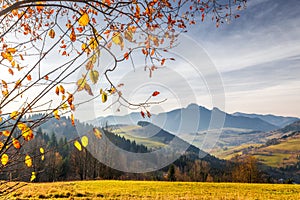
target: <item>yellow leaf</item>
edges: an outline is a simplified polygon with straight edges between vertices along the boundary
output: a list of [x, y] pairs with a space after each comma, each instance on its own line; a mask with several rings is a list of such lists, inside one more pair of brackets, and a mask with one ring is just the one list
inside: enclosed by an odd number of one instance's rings
[[90, 21], [89, 17], [87, 13], [83, 13], [81, 17], [79, 18], [78, 22], [80, 26], [84, 26], [88, 25], [89, 21]]
[[0, 122], [2, 122], [2, 117], [0, 117]]
[[102, 101], [104, 104], [107, 100], [107, 93], [104, 91], [103, 90], [101, 95], [102, 97]]
[[28, 155], [26, 155], [25, 158], [25, 163], [27, 167], [31, 167], [32, 165], [32, 160], [30, 156]]
[[23, 123], [19, 122], [21, 123], [18, 123], [17, 127], [22, 131], [26, 129], [27, 127], [27, 125]]
[[99, 139], [101, 139], [102, 138], [102, 134], [97, 128], [93, 128], [94, 135]]
[[94, 70], [91, 70], [89, 74], [91, 80], [93, 84], [96, 84], [98, 81], [99, 75], [98, 71]]
[[6, 166], [5, 165], [8, 163], [9, 158], [7, 154], [3, 154], [1, 157], [1, 161], [2, 165]]
[[93, 37], [92, 37], [89, 42], [89, 47], [93, 50], [94, 50], [98, 47], [98, 43], [96, 39]]
[[58, 120], [60, 120], [60, 116], [58, 110], [57, 109], [53, 111], [53, 113], [54, 117]]
[[52, 28], [48, 33], [49, 37], [53, 39], [55, 36], [55, 32]]
[[63, 103], [61, 107], [63, 110], [67, 110], [68, 108], [68, 104], [64, 103], [64, 105]]
[[10, 131], [6, 130], [4, 130], [3, 132], [2, 130], [3, 135], [7, 137], [10, 135]]
[[84, 76], [83, 78], [79, 79], [76, 84], [77, 84], [78, 88], [78, 89], [76, 90], [81, 91], [85, 88], [86, 80]]
[[82, 151], [82, 147], [80, 143], [76, 140], [74, 143], [74, 146], [80, 151]]
[[121, 48], [122, 51], [124, 47], [124, 42], [122, 37], [121, 34], [122, 33], [117, 32], [115, 33], [114, 34], [112, 40], [115, 44], [120, 46]]
[[42, 153], [41, 158], [41, 160], [44, 160], [44, 152], [45, 152], [43, 148], [41, 146], [40, 151], [41, 155]]
[[33, 139], [34, 135], [33, 136], [33, 131], [28, 127], [27, 127], [23, 130], [22, 131], [22, 135], [25, 141], [31, 141], [29, 140]]
[[19, 112], [17, 111], [13, 111], [10, 115], [11, 119], [16, 120], [19, 114]]
[[84, 147], [88, 146], [88, 137], [87, 136], [83, 136], [81, 139], [82, 146]]
[[31, 182], [36, 179], [36, 173], [34, 172], [33, 171], [30, 179]]

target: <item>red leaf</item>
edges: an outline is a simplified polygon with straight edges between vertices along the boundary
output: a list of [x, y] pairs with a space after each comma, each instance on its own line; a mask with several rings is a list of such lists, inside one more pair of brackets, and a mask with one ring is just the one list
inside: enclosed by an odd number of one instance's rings
[[140, 112], [142, 117], [145, 118], [145, 113], [142, 111]]
[[160, 92], [156, 91], [154, 91], [152, 95], [154, 97], [160, 94]]
[[147, 113], [148, 118], [152, 117], [151, 116], [151, 114], [148, 110]]

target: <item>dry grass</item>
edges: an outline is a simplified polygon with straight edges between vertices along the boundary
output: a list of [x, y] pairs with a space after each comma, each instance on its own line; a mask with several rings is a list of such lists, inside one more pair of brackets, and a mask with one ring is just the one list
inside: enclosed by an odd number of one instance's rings
[[296, 185], [282, 185], [260, 184], [249, 184], [227, 183], [201, 183], [179, 182], [162, 182], [140, 181], [80, 181], [76, 182], [67, 182], [45, 183], [30, 183], [16, 191], [10, 193], [7, 197], [9, 199], [63, 199], [166, 199], [170, 200], [175, 199], [222, 199], [226, 200], [233, 199], [276, 199], [285, 200], [300, 199], [300, 186]]

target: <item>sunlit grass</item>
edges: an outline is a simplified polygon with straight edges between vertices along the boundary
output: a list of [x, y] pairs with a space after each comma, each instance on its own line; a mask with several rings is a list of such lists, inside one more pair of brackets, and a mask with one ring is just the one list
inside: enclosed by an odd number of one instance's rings
[[286, 199], [290, 200], [295, 199], [300, 199], [300, 186], [296, 185], [290, 185], [254, 184], [222, 183], [202, 183], [180, 182], [162, 182], [140, 181], [80, 181], [76, 182], [67, 182], [45, 183], [31, 183], [9, 194], [9, 199], [31, 199], [46, 198], [75, 199], [171, 199], [249, 199]]

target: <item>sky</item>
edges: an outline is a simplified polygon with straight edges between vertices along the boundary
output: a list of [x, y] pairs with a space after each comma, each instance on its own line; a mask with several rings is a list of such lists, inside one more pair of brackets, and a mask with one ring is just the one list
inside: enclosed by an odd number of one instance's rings
[[217, 29], [213, 28], [209, 24], [199, 25], [197, 29], [193, 29], [190, 34], [200, 43], [207, 52], [220, 73], [223, 80], [226, 99], [226, 111], [231, 113], [237, 111], [241, 112], [266, 114], [270, 113], [278, 115], [300, 117], [300, 51], [300, 5], [298, 0], [289, 0], [285, 1], [277, 0], [251, 0], [248, 4], [248, 8], [241, 13], [241, 18], [234, 20], [230, 25], [224, 25]]
[[[178, 46], [170, 50], [170, 56], [174, 57], [176, 61], [166, 61], [166, 67], [153, 72], [153, 76], [149, 79], [149, 72], [144, 72], [144, 61], [140, 56], [135, 55], [135, 69], [129, 61], [119, 66], [111, 76], [114, 81], [126, 84], [122, 89], [123, 95], [133, 102], [143, 102], [156, 90], [160, 92], [159, 96], [151, 98], [151, 102], [167, 100], [162, 103], [154, 105], [149, 108], [150, 113], [160, 113], [187, 106], [192, 102], [210, 109], [217, 107], [229, 113], [239, 112], [300, 117], [300, 18], [300, 5], [298, 0], [248, 0], [247, 9], [240, 12], [240, 18], [232, 20], [230, 24], [222, 24], [218, 29], [208, 16], [204, 22], [199, 21], [196, 25], [190, 27], [187, 33], [181, 35], [178, 42]], [[136, 111], [122, 108], [120, 112], [116, 112], [117, 107], [107, 108], [115, 99], [109, 96], [108, 102], [103, 104], [99, 98], [88, 104], [80, 106], [76, 111], [75, 116], [83, 121], [90, 120], [96, 117], [111, 115], [121, 115]], [[102, 52], [99, 67], [100, 74], [105, 71], [106, 67], [110, 67], [111, 58]], [[105, 80], [102, 74], [100, 84], [96, 86], [95, 91], [99, 91], [105, 84]], [[76, 98], [79, 102], [86, 99], [86, 93], [82, 92]], [[77, 79], [81, 77], [83, 72], [81, 71], [73, 75]], [[47, 61], [49, 65], [61, 61], [54, 58], [51, 62]], [[124, 52], [119, 55], [123, 56]]]
[[[143, 72], [143, 63], [141, 68], [133, 69], [124, 67], [115, 74], [115, 78], [127, 86], [124, 93], [130, 99], [137, 101], [147, 98], [151, 90], [160, 90], [161, 96], [157, 100], [168, 99], [164, 103], [151, 107], [150, 111], [156, 113], [168, 111], [177, 108], [184, 107], [193, 102], [211, 109], [217, 107], [229, 113], [239, 112], [300, 117], [300, 18], [300, 5], [298, 0], [250, 0], [246, 9], [241, 12], [241, 18], [232, 20], [230, 24], [223, 24], [218, 28], [208, 19], [204, 22], [198, 22], [195, 26], [191, 26], [187, 34], [183, 35], [179, 41], [180, 48], [172, 51], [177, 62], [166, 62], [166, 69], [156, 71], [150, 80], [147, 73]], [[116, 113], [114, 107], [104, 112], [103, 105], [94, 107], [95, 116], [100, 116], [114, 114], [122, 115], [133, 111], [124, 109], [120, 113]], [[139, 62], [135, 65], [139, 66]]]

